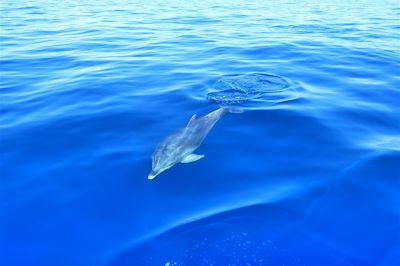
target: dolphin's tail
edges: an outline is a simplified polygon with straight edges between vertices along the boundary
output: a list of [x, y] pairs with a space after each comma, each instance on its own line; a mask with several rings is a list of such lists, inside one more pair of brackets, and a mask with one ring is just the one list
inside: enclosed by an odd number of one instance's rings
[[225, 113], [233, 113], [237, 114], [245, 112], [244, 111], [243, 109], [235, 107], [222, 107], [225, 111]]

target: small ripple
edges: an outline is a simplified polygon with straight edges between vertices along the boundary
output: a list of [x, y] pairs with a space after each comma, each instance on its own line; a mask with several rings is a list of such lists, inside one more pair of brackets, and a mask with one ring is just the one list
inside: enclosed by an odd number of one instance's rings
[[366, 145], [373, 149], [373, 150], [394, 151], [400, 151], [400, 138], [399, 136], [391, 135], [381, 135], [375, 134], [374, 139], [367, 141], [366, 140]]

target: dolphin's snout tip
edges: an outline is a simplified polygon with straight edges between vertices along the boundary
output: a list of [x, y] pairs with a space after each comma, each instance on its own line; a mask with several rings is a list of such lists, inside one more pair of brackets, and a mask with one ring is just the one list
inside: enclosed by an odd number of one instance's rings
[[155, 178], [157, 174], [152, 171], [148, 176], [148, 179], [151, 180]]

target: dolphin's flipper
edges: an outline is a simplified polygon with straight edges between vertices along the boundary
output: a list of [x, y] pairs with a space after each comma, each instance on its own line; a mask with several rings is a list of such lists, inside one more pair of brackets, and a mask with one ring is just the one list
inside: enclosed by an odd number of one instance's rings
[[199, 160], [204, 157], [204, 155], [190, 154], [189, 155], [182, 159], [181, 163], [189, 163]]

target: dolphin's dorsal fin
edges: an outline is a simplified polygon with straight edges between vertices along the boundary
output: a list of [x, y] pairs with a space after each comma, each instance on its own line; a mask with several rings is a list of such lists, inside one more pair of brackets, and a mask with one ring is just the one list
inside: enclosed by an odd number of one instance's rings
[[190, 154], [189, 155], [183, 158], [181, 162], [184, 163], [188, 163], [193, 162], [199, 160], [204, 157], [204, 155]]
[[188, 126], [194, 121], [196, 120], [197, 116], [198, 115], [194, 114], [189, 121], [187, 125]]

